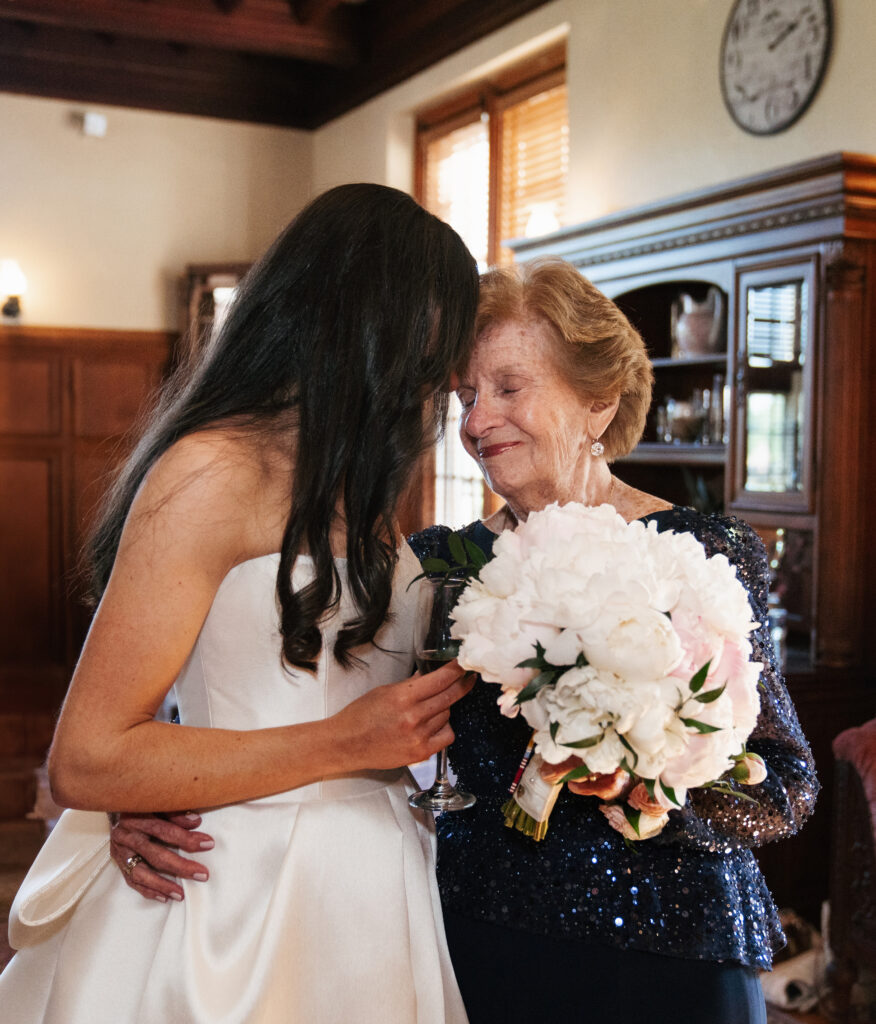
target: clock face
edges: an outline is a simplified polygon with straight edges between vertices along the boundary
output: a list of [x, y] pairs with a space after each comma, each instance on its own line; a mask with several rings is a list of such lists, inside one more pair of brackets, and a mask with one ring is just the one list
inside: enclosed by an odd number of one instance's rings
[[784, 130], [800, 117], [815, 95], [825, 70], [831, 42], [831, 13], [829, 0], [736, 0], [725, 29], [721, 53], [721, 84], [725, 103], [734, 119], [745, 130], [757, 134], [771, 134]]

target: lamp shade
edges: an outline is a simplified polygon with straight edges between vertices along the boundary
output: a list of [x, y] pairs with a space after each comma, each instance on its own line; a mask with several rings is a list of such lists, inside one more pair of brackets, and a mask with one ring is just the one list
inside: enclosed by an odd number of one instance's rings
[[17, 262], [12, 259], [1, 259], [0, 264], [0, 297], [15, 296], [20, 296], [25, 293], [27, 286], [26, 278]]

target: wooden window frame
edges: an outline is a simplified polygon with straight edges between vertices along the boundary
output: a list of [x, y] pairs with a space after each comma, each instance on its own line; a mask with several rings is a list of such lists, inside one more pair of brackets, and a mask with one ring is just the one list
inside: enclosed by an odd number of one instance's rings
[[487, 262], [492, 267], [499, 261], [501, 247], [499, 212], [501, 208], [502, 114], [510, 107], [566, 82], [566, 45], [564, 41], [489, 77], [472, 87], [419, 112], [416, 118], [414, 193], [418, 201], [423, 201], [425, 193], [426, 155], [428, 145], [437, 138], [480, 119], [484, 114], [488, 115], [490, 163], [489, 175], [488, 242]]
[[[489, 137], [488, 240], [487, 261], [490, 266], [496, 265], [501, 253], [500, 222], [502, 175], [502, 116], [505, 110], [533, 96], [566, 83], [566, 45], [565, 40], [480, 81], [475, 85], [418, 112], [416, 119], [414, 194], [421, 203], [425, 197], [426, 155], [428, 147], [435, 139], [488, 116]], [[435, 490], [435, 454], [431, 452], [424, 458], [415, 486], [411, 488], [404, 510], [405, 525], [424, 525], [431, 521]], [[484, 515], [488, 516], [500, 508], [504, 501], [484, 484]]]

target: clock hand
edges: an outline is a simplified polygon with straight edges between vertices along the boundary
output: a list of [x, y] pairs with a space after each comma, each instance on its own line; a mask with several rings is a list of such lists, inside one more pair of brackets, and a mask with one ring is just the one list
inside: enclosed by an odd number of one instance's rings
[[741, 84], [735, 84], [735, 91], [740, 94], [743, 100], [749, 103], [755, 103], [763, 94], [763, 90], [758, 91], [750, 95]]
[[777, 48], [799, 25], [799, 20], [788, 24], [782, 32], [768, 46], [768, 50], [771, 52]]

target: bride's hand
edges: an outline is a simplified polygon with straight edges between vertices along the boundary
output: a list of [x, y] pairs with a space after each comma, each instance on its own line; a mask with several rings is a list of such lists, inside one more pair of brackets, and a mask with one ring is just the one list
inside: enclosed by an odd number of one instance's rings
[[[121, 871], [127, 884], [142, 896], [164, 902], [168, 899], [180, 900], [184, 899], [182, 887], [165, 875], [204, 881], [209, 877], [206, 866], [180, 856], [172, 847], [196, 854], [213, 848], [214, 841], [207, 833], [194, 831], [201, 822], [200, 815], [190, 812], [170, 815], [155, 815], [124, 813], [111, 815], [110, 850], [111, 856]], [[141, 858], [132, 869], [125, 862], [132, 857]]]
[[400, 682], [376, 687], [337, 713], [332, 719], [344, 757], [361, 769], [389, 769], [417, 763], [427, 759], [453, 742], [454, 734], [449, 723], [450, 706], [471, 691], [476, 676], [466, 673], [455, 660], [426, 675], [416, 674]]
[[[615, 800], [622, 796], [630, 787], [631, 779], [629, 773], [620, 768], [609, 774], [595, 773], [580, 779], [570, 781], [566, 784], [571, 792], [583, 796], [595, 796], [603, 800]], [[556, 783], [568, 773], [584, 763], [581, 758], [573, 756], [558, 764], [549, 764], [544, 761], [540, 767], [540, 773], [545, 780], [551, 783]]]

